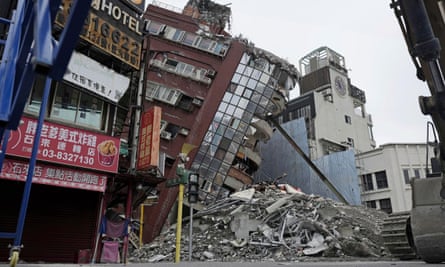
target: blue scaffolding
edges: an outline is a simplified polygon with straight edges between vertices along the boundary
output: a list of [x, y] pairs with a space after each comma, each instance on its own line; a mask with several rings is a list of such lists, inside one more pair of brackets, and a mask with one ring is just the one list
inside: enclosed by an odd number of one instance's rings
[[16, 9], [12, 13], [11, 18], [0, 18], [0, 23], [10, 25], [6, 40], [0, 40], [0, 46], [4, 46], [3, 53], [0, 63], [0, 140], [1, 144], [0, 159], [0, 168], [2, 167], [5, 156], [9, 132], [17, 129], [20, 123], [24, 108], [34, 82], [36, 75], [42, 75], [46, 77], [44, 92], [40, 109], [38, 123], [34, 139], [32, 152], [29, 161], [29, 167], [23, 193], [17, 225], [15, 232], [0, 232], [0, 238], [13, 239], [9, 254], [10, 266], [14, 267], [17, 263], [22, 246], [21, 241], [34, 172], [35, 165], [46, 108], [50, 91], [51, 80], [61, 80], [63, 76], [82, 29], [92, 0], [73, 0], [68, 19], [58, 40], [53, 37], [52, 28], [62, 0], [18, 0]]

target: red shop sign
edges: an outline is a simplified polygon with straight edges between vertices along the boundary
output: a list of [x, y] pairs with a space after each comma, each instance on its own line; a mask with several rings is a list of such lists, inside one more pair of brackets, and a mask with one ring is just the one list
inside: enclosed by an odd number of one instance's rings
[[[99, 174], [87, 171], [43, 164], [37, 163], [34, 170], [33, 183], [50, 185], [63, 187], [80, 189], [103, 192], [105, 191], [107, 178], [106, 175]], [[4, 159], [4, 160], [0, 174], [0, 178], [19, 181], [26, 181], [29, 166], [28, 162], [19, 161], [10, 159]]]
[[[44, 161], [65, 164], [71, 166], [86, 168], [102, 171], [116, 173], [118, 169], [120, 139], [113, 137], [57, 124], [48, 122], [44, 122], [42, 129], [37, 159]], [[7, 146], [6, 154], [27, 158], [31, 156], [33, 143], [38, 121], [30, 118], [22, 117], [23, 122], [16, 131], [11, 131]]]

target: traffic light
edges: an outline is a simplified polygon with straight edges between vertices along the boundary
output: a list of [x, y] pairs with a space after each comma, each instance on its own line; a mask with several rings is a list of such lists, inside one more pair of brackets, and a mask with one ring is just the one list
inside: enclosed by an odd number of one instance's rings
[[188, 176], [188, 197], [189, 203], [196, 203], [198, 202], [199, 186], [199, 174], [197, 173], [190, 172]]

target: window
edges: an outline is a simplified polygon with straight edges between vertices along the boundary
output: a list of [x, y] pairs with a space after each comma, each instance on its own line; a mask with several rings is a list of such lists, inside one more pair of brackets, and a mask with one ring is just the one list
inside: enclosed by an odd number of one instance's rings
[[43, 95], [45, 83], [45, 79], [43, 79], [41, 75], [37, 75], [37, 77], [36, 77], [31, 95], [27, 104], [27, 111], [34, 113], [39, 113]]
[[165, 25], [158, 22], [152, 21], [148, 21], [146, 25], [145, 30], [151, 34], [156, 35], [160, 34], [164, 29], [165, 27]]
[[206, 50], [213, 50], [216, 45], [216, 42], [211, 40], [212, 39], [203, 38], [199, 43], [198, 47], [201, 49]]
[[370, 140], [374, 140], [373, 132], [372, 127], [372, 125], [368, 125], [368, 132]]
[[416, 168], [412, 171], [414, 171], [414, 177], [416, 178], [420, 178], [420, 169]]
[[354, 139], [353, 138], [349, 138], [348, 136], [347, 141], [348, 145], [352, 147], [354, 147]]
[[350, 116], [346, 115], [345, 116], [345, 122], [348, 124], [352, 124], [352, 121]]
[[405, 184], [410, 184], [410, 182], [409, 169], [403, 169], [403, 171], [402, 169], [403, 173]]
[[193, 46], [194, 43], [197, 36], [195, 34], [191, 33], [185, 33], [184, 38], [183, 37], [182, 43], [187, 44], [185, 45]]
[[54, 102], [51, 111], [50, 117], [55, 118], [91, 128], [103, 130], [105, 129], [106, 105], [103, 101], [88, 94], [79, 91], [63, 83], [62, 84], [58, 84], [54, 99]]
[[[53, 99], [53, 102], [49, 109], [49, 116], [50, 118], [98, 130], [105, 130], [108, 111], [108, 104], [100, 99], [76, 89], [65, 83], [57, 83]], [[43, 85], [37, 80], [33, 89], [26, 107], [26, 111], [33, 113], [37, 113], [39, 112], [43, 94]]]
[[372, 174], [363, 174], [362, 177], [363, 191], [370, 191], [374, 190], [372, 179]]
[[377, 187], [379, 189], [388, 188], [388, 184], [387, 180], [386, 171], [375, 172]]
[[182, 96], [178, 104], [178, 107], [184, 110], [188, 111], [192, 111], [193, 109], [193, 98], [185, 95], [182, 95]]
[[376, 201], [374, 200], [370, 201], [366, 201], [365, 203], [365, 206], [369, 208], [372, 208], [376, 209]]
[[392, 213], [392, 208], [391, 201], [388, 197], [387, 199], [383, 199], [379, 200], [380, 207], [380, 211], [381, 210], [389, 214]]
[[172, 105], [176, 105], [179, 99], [182, 94], [180, 91], [172, 88], [169, 88], [159, 84], [151, 82], [148, 82], [147, 84], [146, 99], [150, 100], [155, 99]]

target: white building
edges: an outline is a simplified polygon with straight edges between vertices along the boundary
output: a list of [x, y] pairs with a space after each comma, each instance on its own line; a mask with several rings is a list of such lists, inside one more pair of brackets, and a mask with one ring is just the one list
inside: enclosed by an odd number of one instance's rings
[[432, 146], [428, 146], [428, 153], [427, 155], [426, 144], [384, 144], [373, 150], [356, 154], [356, 162], [359, 175], [361, 191], [361, 198], [364, 205], [390, 212], [397, 212], [410, 210], [412, 206], [410, 179], [414, 177], [423, 178], [431, 175], [431, 164], [427, 158], [434, 157], [434, 150]]
[[300, 70], [303, 76], [300, 81], [300, 97], [290, 100], [287, 110], [280, 119], [284, 122], [303, 117], [305, 118], [308, 133], [309, 151], [311, 159], [317, 159], [328, 154], [353, 148], [356, 153], [374, 149], [376, 145], [372, 132], [373, 125], [370, 115], [366, 113], [365, 107], [366, 99], [364, 91], [351, 84], [345, 62], [344, 57], [327, 47], [320, 47], [307, 55], [300, 60]]

